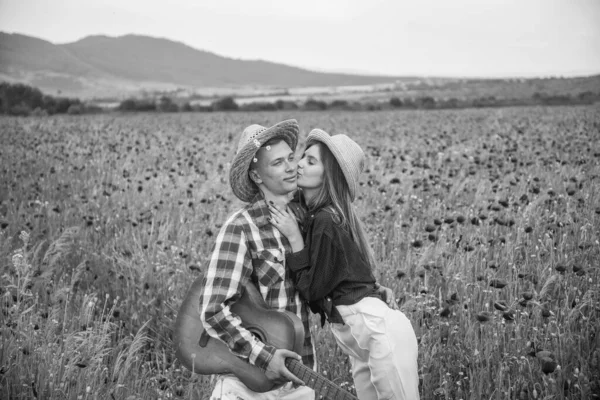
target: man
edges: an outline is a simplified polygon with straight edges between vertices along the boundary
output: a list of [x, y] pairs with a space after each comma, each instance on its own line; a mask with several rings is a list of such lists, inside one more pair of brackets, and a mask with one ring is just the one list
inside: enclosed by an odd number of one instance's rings
[[[297, 190], [297, 165], [294, 158], [299, 132], [297, 120], [287, 120], [268, 128], [253, 124], [243, 131], [230, 170], [230, 185], [234, 194], [247, 205], [229, 217], [218, 234], [212, 256], [205, 275], [205, 283], [200, 298], [200, 318], [207, 333], [227, 344], [231, 352], [262, 369], [277, 388], [267, 393], [254, 393], [233, 375], [223, 375], [214, 388], [211, 399], [227, 400], [232, 399], [311, 399], [315, 397], [314, 391], [306, 386], [285, 367], [285, 359], [289, 357], [300, 359], [309, 367], [314, 367], [314, 351], [310, 335], [308, 306], [300, 298], [291, 280], [286, 274], [285, 254], [292, 251], [290, 243], [268, 220], [270, 214], [266, 202], [271, 201], [285, 208], [292, 193]], [[303, 354], [299, 355], [289, 350], [279, 349], [261, 342], [242, 326], [239, 318], [231, 313], [230, 306], [240, 295], [247, 284], [255, 284], [268, 306], [273, 309], [292, 311], [302, 320], [305, 332]], [[391, 290], [381, 287], [389, 303], [394, 301]]]
[[[268, 128], [257, 125], [250, 126], [243, 131], [230, 170], [230, 185], [235, 195], [241, 200], [250, 203], [229, 217], [221, 229], [206, 274], [205, 286], [200, 298], [200, 316], [207, 333], [227, 344], [232, 352], [265, 371], [267, 377], [280, 387], [270, 392], [259, 394], [253, 392], [234, 376], [224, 375], [215, 386], [211, 399], [263, 398], [300, 399], [314, 398], [314, 392], [286, 368], [284, 362], [287, 357], [300, 358], [299, 354], [283, 349], [277, 349], [256, 339], [229, 310], [229, 302], [240, 295], [244, 285], [255, 283], [270, 308], [291, 311], [300, 317], [303, 322], [306, 334], [302, 359], [304, 364], [312, 367], [314, 363], [314, 353], [309, 331], [307, 306], [301, 301], [291, 281], [286, 275], [284, 265], [285, 253], [291, 251], [290, 243], [266, 220], [270, 216], [266, 201], [272, 201], [283, 206], [287, 204], [290, 194], [296, 190], [297, 171], [294, 157], [299, 131], [298, 123], [294, 120], [287, 120]], [[292, 383], [303, 386], [294, 387]]]

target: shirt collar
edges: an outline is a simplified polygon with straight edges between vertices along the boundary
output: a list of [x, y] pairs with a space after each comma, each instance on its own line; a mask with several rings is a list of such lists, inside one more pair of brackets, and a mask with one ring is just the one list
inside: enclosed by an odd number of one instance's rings
[[[248, 208], [248, 212], [252, 218], [257, 227], [262, 227], [271, 223], [267, 220], [270, 218], [270, 212], [267, 203], [262, 194], [260, 192], [254, 196]], [[300, 224], [304, 225], [309, 217], [312, 222], [315, 212], [312, 216], [307, 213], [305, 207], [300, 204], [300, 200], [296, 194], [292, 199], [289, 205], [293, 210], [299, 220]]]
[[248, 212], [257, 227], [262, 227], [268, 224], [270, 224], [268, 220], [270, 213], [266, 201], [260, 192], [252, 199], [252, 201], [248, 208]]

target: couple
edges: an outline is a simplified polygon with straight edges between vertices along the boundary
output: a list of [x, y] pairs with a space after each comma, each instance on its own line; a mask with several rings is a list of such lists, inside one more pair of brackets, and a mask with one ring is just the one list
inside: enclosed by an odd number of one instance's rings
[[[374, 259], [362, 226], [353, 209], [352, 203], [358, 189], [358, 179], [364, 163], [364, 153], [358, 144], [345, 135], [330, 135], [317, 128], [309, 133], [305, 153], [299, 161], [294, 160], [300, 126], [295, 120], [287, 120], [268, 128], [253, 124], [243, 131], [230, 170], [230, 184], [235, 196], [249, 204], [229, 217], [218, 235], [207, 271], [199, 305], [200, 317], [207, 333], [225, 343], [233, 353], [263, 370], [268, 378], [279, 386], [270, 392], [254, 393], [233, 375], [220, 376], [210, 399], [314, 399], [316, 394], [286, 368], [284, 360], [290, 356], [314, 369], [314, 350], [310, 335], [308, 307], [328, 320], [338, 345], [351, 359], [354, 382], [359, 399], [418, 399], [417, 342], [411, 323], [397, 308], [390, 290], [377, 284], [373, 273]], [[273, 347], [261, 342], [242, 326], [239, 318], [229, 310], [248, 282], [254, 282], [269, 308], [294, 312], [303, 321], [305, 336], [303, 354]], [[293, 203], [288, 202], [299, 188]]]

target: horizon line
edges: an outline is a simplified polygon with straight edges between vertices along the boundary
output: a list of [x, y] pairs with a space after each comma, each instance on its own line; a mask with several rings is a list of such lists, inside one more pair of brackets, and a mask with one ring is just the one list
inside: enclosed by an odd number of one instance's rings
[[119, 35], [112, 35], [103, 33], [89, 34], [72, 41], [62, 42], [56, 42], [48, 39], [19, 32], [0, 30], [0, 33], [14, 34], [39, 39], [58, 46], [75, 43], [90, 37], [104, 37], [116, 39], [128, 36], [133, 36], [165, 40], [174, 43], [178, 43], [188, 47], [196, 51], [211, 53], [217, 56], [234, 60], [254, 62], [263, 62], [301, 69], [315, 73], [370, 77], [377, 78], [406, 79], [444, 79], [467, 80], [500, 80], [557, 79], [582, 78], [592, 77], [600, 75], [600, 69], [596, 71], [576, 71], [556, 73], [542, 73], [534, 75], [520, 75], [516, 74], [498, 75], [456, 75], [452, 74], [444, 75], [432, 75], [412, 73], [408, 73], [401, 75], [392, 75], [378, 72], [364, 71], [357, 71], [353, 72], [342, 69], [332, 68], [323, 68], [311, 66], [304, 66], [256, 58], [256, 59], [229, 56], [210, 50], [203, 49], [195, 47], [185, 42], [162, 36], [158, 36], [136, 33], [127, 33]]

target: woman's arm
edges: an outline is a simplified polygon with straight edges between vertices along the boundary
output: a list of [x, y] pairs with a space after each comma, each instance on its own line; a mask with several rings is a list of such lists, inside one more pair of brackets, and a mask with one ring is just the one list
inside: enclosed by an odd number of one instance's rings
[[346, 258], [346, 254], [339, 245], [335, 237], [328, 232], [319, 230], [311, 235], [311, 239], [301, 251], [293, 253], [287, 257], [286, 261], [295, 285], [300, 294], [308, 301], [315, 301], [327, 296], [345, 279], [348, 262]]

